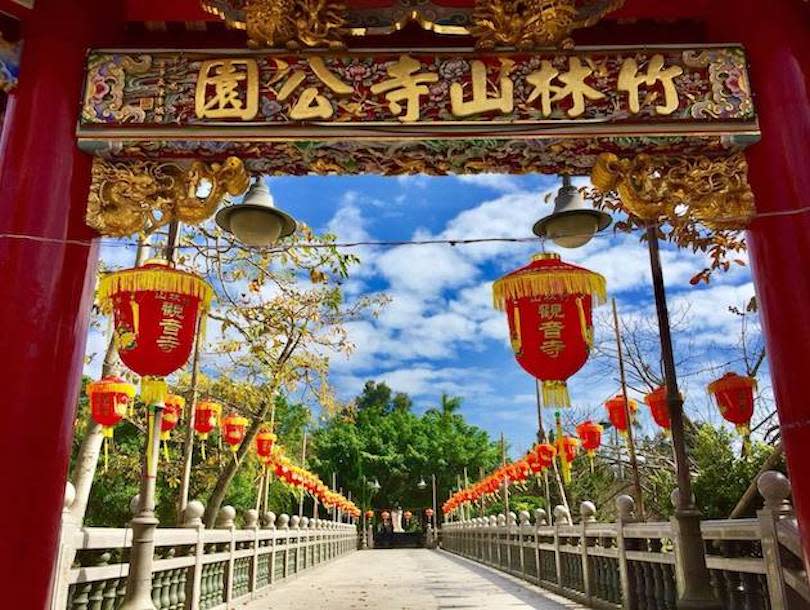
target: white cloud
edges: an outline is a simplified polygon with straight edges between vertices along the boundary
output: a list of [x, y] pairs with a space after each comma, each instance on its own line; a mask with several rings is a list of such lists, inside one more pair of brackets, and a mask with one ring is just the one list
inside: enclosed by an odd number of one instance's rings
[[513, 175], [506, 174], [473, 174], [468, 175], [459, 175], [454, 177], [463, 183], [490, 189], [501, 192], [514, 192], [520, 190], [520, 185]]

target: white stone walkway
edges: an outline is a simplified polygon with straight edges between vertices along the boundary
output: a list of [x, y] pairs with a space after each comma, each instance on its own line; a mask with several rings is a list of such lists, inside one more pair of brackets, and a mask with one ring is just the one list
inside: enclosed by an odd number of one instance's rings
[[273, 587], [266, 597], [247, 606], [248, 610], [357, 610], [368, 609], [379, 610], [500, 609], [509, 610], [518, 609], [569, 610], [583, 607], [512, 577], [445, 552], [415, 549], [411, 550], [380, 550], [358, 551]]

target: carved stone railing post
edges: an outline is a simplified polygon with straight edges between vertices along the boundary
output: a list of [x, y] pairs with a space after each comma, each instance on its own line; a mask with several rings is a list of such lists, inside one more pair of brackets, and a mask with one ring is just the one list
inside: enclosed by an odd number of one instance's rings
[[366, 547], [369, 549], [374, 549], [374, 533], [372, 524], [368, 524], [367, 529], [367, 536]]
[[554, 542], [555, 564], [557, 583], [559, 587], [562, 587], [563, 579], [563, 572], [561, 546], [560, 533], [560, 525], [571, 525], [570, 513], [566, 507], [562, 505], [557, 505], [554, 510]]
[[225, 578], [225, 603], [230, 604], [232, 600], [234, 579], [235, 555], [236, 546], [235, 535], [235, 524], [236, 510], [231, 505], [227, 505], [221, 508], [217, 516], [215, 527], [219, 529], [228, 529], [230, 533], [229, 554], [227, 568]]
[[202, 580], [204, 549], [204, 539], [203, 535], [204, 529], [202, 518], [205, 508], [201, 502], [194, 500], [188, 503], [184, 511], [182, 528], [196, 529], [197, 533], [197, 539], [195, 544], [194, 553], [195, 561], [191, 577], [187, 579], [186, 590], [186, 596], [190, 603], [189, 608], [196, 608], [200, 606], [200, 600], [202, 588]]
[[589, 540], [587, 534], [587, 524], [596, 522], [596, 508], [593, 502], [585, 501], [580, 504], [580, 513], [581, 521], [580, 525], [581, 531], [581, 551], [582, 569], [584, 594], [590, 600], [593, 594], [592, 579], [588, 555]]
[[300, 524], [301, 518], [297, 515], [293, 515], [290, 520], [290, 529], [294, 531], [295, 535], [295, 544], [293, 545], [293, 549], [295, 556], [294, 569], [294, 573], [298, 574], [301, 569], [300, 561], [301, 557], [301, 541]]
[[496, 565], [500, 567], [503, 565], [503, 554], [504, 546], [502, 543], [502, 533], [505, 529], [506, 525], [506, 516], [500, 513], [497, 517], [497, 528], [495, 531], [495, 538], [497, 554], [497, 560]]
[[633, 587], [631, 582], [630, 571], [626, 554], [627, 548], [624, 535], [624, 525], [636, 521], [635, 512], [635, 503], [633, 498], [628, 495], [621, 495], [616, 498], [617, 515], [616, 526], [616, 539], [622, 599], [622, 608], [625, 610], [635, 610], [637, 607], [637, 603], [633, 593]]
[[[272, 585], [275, 581], [275, 562], [277, 542], [275, 534], [269, 539], [270, 550], [269, 567], [268, 584]], [[274, 530], [276, 529], [276, 515], [271, 511], [266, 511], [262, 516], [263, 529]]]
[[519, 520], [519, 544], [520, 570], [523, 579], [527, 578], [526, 570], [525, 551], [525, 533], [531, 530], [530, 515], [529, 511], [520, 511], [518, 516]]
[[76, 490], [71, 483], [67, 481], [65, 491], [61, 523], [60, 546], [58, 553], [55, 574], [54, 592], [52, 596], [51, 610], [63, 610], [67, 607], [70, 570], [76, 554], [74, 539], [81, 526], [73, 513], [72, 508], [76, 495]]
[[507, 529], [506, 540], [507, 562], [507, 570], [510, 572], [515, 572], [513, 546], [513, 535], [517, 529], [517, 517], [515, 513], [510, 511], [507, 516]]
[[534, 511], [535, 521], [534, 528], [535, 526], [535, 541], [534, 548], [536, 572], [538, 583], [541, 579], [542, 575], [540, 545], [541, 543], [540, 528], [547, 525], [547, 515], [545, 509], [539, 508]]
[[793, 510], [788, 499], [791, 493], [790, 482], [783, 474], [773, 471], [768, 471], [759, 476], [757, 483], [757, 487], [764, 500], [764, 507], [756, 513], [759, 524], [763, 558], [765, 563], [769, 597], [771, 608], [788, 608], [787, 588], [784, 578], [782, 556], [778, 535], [779, 522], [793, 516]]
[[284, 535], [284, 547], [282, 552], [283, 560], [282, 578], [288, 578], [289, 546], [289, 538], [288, 534], [289, 526], [289, 515], [283, 513], [278, 517], [277, 524], [277, 529], [281, 531]]
[[257, 589], [259, 558], [259, 512], [254, 509], [250, 509], [245, 512], [245, 529], [252, 529], [254, 533], [253, 540], [253, 552], [251, 560], [251, 568], [249, 584], [251, 594], [251, 598]]

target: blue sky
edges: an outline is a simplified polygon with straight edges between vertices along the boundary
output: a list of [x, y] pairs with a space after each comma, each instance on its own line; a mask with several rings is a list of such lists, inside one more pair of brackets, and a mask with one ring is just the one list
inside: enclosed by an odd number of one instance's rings
[[[463, 415], [495, 436], [503, 432], [516, 454], [532, 444], [536, 429], [535, 382], [515, 363], [508, 342], [505, 316], [491, 307], [491, 282], [527, 262], [539, 243], [492, 243], [488, 244], [379, 247], [362, 247], [353, 250], [362, 260], [346, 284], [348, 298], [384, 291], [393, 299], [379, 318], [352, 322], [348, 331], [357, 348], [351, 358], [335, 358], [331, 379], [341, 399], [347, 400], [358, 393], [367, 379], [385, 380], [395, 390], [409, 393], [420, 411], [436, 404], [442, 392], [464, 397]], [[557, 177], [484, 175], [459, 177], [287, 177], [268, 180], [277, 205], [318, 231], [331, 230], [341, 242], [441, 238], [528, 237], [534, 221], [552, 211], [545, 194], [560, 187]], [[742, 266], [714, 279], [708, 286], [690, 287], [688, 279], [705, 266], [704, 257], [665, 246], [662, 255], [672, 311], [687, 324], [675, 335], [679, 356], [689, 361], [683, 384], [691, 417], [719, 421], [705, 392], [705, 383], [721, 374], [738, 355], [739, 320], [728, 311], [728, 306], [743, 307], [754, 293], [749, 270]], [[606, 275], [610, 295], [616, 297], [623, 315], [629, 320], [651, 320], [653, 313], [647, 251], [635, 235], [615, 235], [607, 231], [579, 250], [560, 250], [563, 258]], [[570, 421], [603, 416], [601, 402], [619, 389], [613, 376], [605, 373], [604, 363], [594, 361], [569, 382], [574, 408], [570, 413]], [[608, 306], [597, 315], [597, 340], [608, 340], [612, 331], [607, 325]], [[132, 255], [106, 245], [101, 256], [114, 266]], [[102, 331], [91, 331], [88, 352], [98, 351]], [[98, 374], [98, 356], [88, 366], [88, 374]], [[649, 426], [647, 411], [642, 407], [641, 422]]]

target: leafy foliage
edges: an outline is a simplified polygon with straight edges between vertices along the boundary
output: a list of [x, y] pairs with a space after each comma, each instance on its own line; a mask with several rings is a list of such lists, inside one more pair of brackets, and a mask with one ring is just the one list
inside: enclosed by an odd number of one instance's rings
[[[479, 470], [490, 471], [499, 461], [500, 449], [484, 431], [468, 424], [458, 412], [460, 399], [442, 395], [440, 405], [419, 416], [411, 411], [411, 399], [404, 394], [394, 394], [386, 384], [369, 381], [354, 403], [327, 421], [325, 425], [316, 431], [313, 438], [314, 457], [309, 464], [326, 481], [331, 480], [332, 471], [339, 474], [338, 486], [350, 492], [359, 505], [381, 509], [399, 506], [416, 511], [430, 506], [432, 501], [431, 474], [437, 476], [437, 503], [441, 503], [458, 483], [457, 476], [462, 474], [465, 467], [472, 478], [478, 477]], [[381, 484], [380, 492], [374, 494], [368, 484], [376, 479]], [[428, 485], [421, 491], [417, 486], [422, 477]]]

